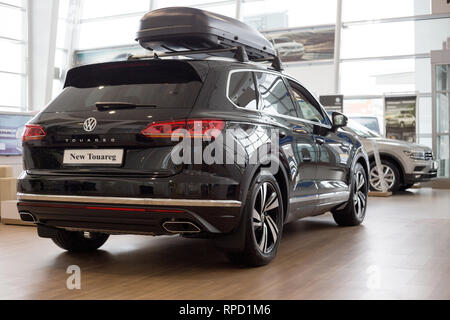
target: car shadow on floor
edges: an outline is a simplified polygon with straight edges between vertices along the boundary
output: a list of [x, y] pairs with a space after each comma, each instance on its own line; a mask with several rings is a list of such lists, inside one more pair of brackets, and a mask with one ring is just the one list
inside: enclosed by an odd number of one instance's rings
[[411, 191], [405, 190], [407, 191], [398, 191], [393, 194], [393, 196], [397, 196], [395, 197], [402, 196], [415, 196], [413, 195], [417, 194]]
[[[324, 265], [332, 268], [326, 260], [330, 256], [329, 247], [335, 239], [341, 243], [359, 243], [360, 237], [364, 237], [364, 227], [348, 228], [340, 228], [334, 222], [331, 216], [326, 215], [321, 217], [309, 218], [286, 225], [277, 258], [267, 266], [259, 268], [250, 268], [235, 265], [229, 261], [224, 254], [216, 249], [212, 241], [200, 239], [189, 239], [174, 237], [112, 236], [103, 249], [90, 253], [71, 253], [63, 252], [54, 256], [54, 260], [45, 261], [46, 266], [39, 278], [39, 286], [33, 287], [30, 297], [46, 297], [55, 300], [62, 296], [73, 298], [90, 298], [97, 295], [101, 298], [117, 297], [122, 298], [158, 298], [175, 295], [184, 299], [188, 298], [187, 293], [176, 290], [200, 287], [199, 294], [203, 294], [202, 285], [221, 291], [224, 287], [228, 293], [218, 292], [210, 296], [200, 296], [204, 298], [221, 298], [231, 296], [243, 287], [251, 288], [257, 296], [260, 287], [265, 287], [266, 283], [264, 279], [275, 279], [288, 270], [297, 274], [299, 268], [313, 269], [318, 265]], [[65, 290], [66, 281], [69, 276], [66, 271], [69, 266], [77, 266], [81, 269], [83, 291], [69, 291]], [[131, 291], [125, 294], [117, 288], [122, 286], [137, 288], [138, 292]], [[302, 281], [310, 281], [310, 276], [306, 276]], [[334, 255], [342, 252], [334, 250]], [[155, 286], [155, 290], [146, 289]]]
[[[102, 272], [123, 273], [147, 271], [150, 266], [154, 272], [163, 271], [167, 273], [169, 270], [176, 269], [184, 270], [189, 269], [210, 269], [221, 270], [233, 268], [240, 269], [244, 267], [234, 265], [228, 261], [223, 253], [216, 249], [212, 241], [203, 239], [192, 239], [175, 236], [171, 237], [140, 237], [134, 240], [132, 236], [120, 236], [120, 239], [112, 236], [103, 249], [90, 253], [73, 253], [63, 252], [55, 258], [55, 266], [81, 265], [86, 264], [95, 267], [102, 267]], [[300, 243], [306, 238], [314, 238], [315, 236], [332, 237], [332, 233], [338, 232], [340, 228], [329, 217], [325, 219], [310, 218], [285, 225], [281, 247], [288, 246], [295, 246], [295, 243]], [[126, 243], [129, 238], [130, 242]]]

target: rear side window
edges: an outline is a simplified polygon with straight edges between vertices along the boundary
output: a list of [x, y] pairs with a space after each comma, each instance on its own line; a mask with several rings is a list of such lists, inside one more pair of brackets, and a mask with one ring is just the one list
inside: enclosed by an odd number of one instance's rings
[[71, 70], [68, 74], [64, 91], [43, 112], [65, 112], [89, 110], [96, 110], [96, 102], [122, 103], [129, 103], [139, 105], [150, 105], [160, 108], [192, 108], [202, 87], [202, 82], [197, 73], [188, 63], [167, 61], [159, 62], [150, 61], [133, 63], [127, 62], [94, 65], [82, 67]]
[[228, 92], [228, 97], [233, 103], [239, 107], [244, 108], [255, 110], [257, 109], [257, 99], [256, 88], [253, 75], [251, 72], [241, 71], [243, 72], [236, 72], [231, 74]]
[[259, 87], [259, 91], [263, 102], [262, 111], [269, 112], [267, 113], [277, 114], [294, 117], [297, 117], [297, 113], [294, 105], [291, 98], [290, 93], [285, 84], [282, 77], [279, 75], [263, 72], [255, 73], [258, 83]]

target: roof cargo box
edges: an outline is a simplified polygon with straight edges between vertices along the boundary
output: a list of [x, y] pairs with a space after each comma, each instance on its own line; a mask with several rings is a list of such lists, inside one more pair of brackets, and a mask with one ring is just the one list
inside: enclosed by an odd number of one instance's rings
[[137, 40], [142, 47], [154, 51], [160, 51], [165, 53], [191, 51], [217, 50], [209, 55], [220, 56], [233, 57], [233, 52], [228, 50], [219, 50], [243, 46], [250, 60], [274, 58], [276, 56], [276, 52], [270, 42], [261, 34], [247, 25], [235, 19], [206, 11], [193, 8], [183, 7], [170, 7], [149, 12], [141, 19], [140, 28], [137, 34]]

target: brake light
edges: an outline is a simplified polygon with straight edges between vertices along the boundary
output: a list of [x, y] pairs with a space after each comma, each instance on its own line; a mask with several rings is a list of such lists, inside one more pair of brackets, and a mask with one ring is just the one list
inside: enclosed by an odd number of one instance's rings
[[202, 138], [206, 137], [210, 138], [218, 135], [225, 127], [225, 122], [222, 120], [188, 120], [184, 121], [157, 122], [150, 125], [141, 132], [145, 137], [152, 138], [163, 138], [182, 137], [187, 134], [191, 137], [196, 138]]
[[26, 141], [39, 140], [43, 139], [46, 135], [46, 133], [43, 127], [38, 125], [26, 125], [24, 132], [22, 136], [22, 141], [24, 142]]

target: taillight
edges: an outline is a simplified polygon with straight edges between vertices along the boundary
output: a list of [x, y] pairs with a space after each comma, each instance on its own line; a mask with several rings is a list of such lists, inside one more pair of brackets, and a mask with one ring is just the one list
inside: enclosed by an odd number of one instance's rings
[[187, 135], [192, 138], [201, 138], [208, 137], [208, 138], [217, 136], [225, 127], [225, 122], [222, 120], [188, 120], [184, 121], [157, 122], [150, 125], [140, 133], [149, 138], [162, 138], [183, 137]]
[[24, 132], [22, 136], [22, 142], [34, 140], [39, 140], [43, 139], [46, 135], [44, 128], [38, 125], [26, 125]]

